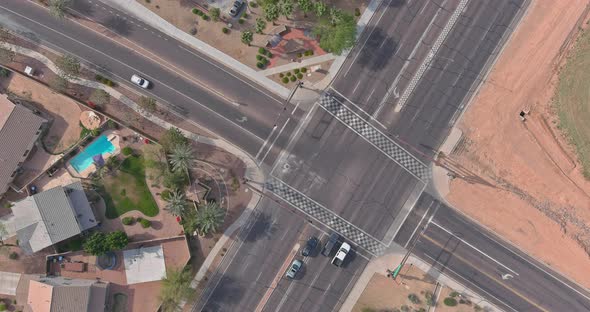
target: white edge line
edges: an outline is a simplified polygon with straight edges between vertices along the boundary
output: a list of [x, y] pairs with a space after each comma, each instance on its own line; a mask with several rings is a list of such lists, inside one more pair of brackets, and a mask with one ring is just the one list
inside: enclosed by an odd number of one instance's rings
[[264, 156], [260, 161], [259, 164], [262, 164], [264, 160], [270, 152], [272, 149], [272, 148], [280, 136], [280, 135], [290, 121], [290, 119], [289, 117], [281, 128], [274, 140], [272, 142]]
[[500, 262], [482, 251], [463, 239], [457, 236], [445, 228], [438, 224], [434, 221], [429, 222], [438, 227], [452, 236], [456, 238], [473, 249], [477, 251], [486, 257], [518, 276], [519, 274], [505, 265]]
[[[435, 201], [431, 201], [431, 202], [426, 211], [423, 215], [416, 227], [413, 231], [409, 238], [407, 242], [404, 246], [405, 249], [407, 249], [407, 247], [410, 242], [420, 226], [422, 222], [430, 210]], [[420, 197], [419, 195], [418, 197]]]

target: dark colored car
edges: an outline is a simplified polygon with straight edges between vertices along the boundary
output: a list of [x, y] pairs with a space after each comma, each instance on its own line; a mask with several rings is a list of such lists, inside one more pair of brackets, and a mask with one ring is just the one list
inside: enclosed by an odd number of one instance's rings
[[340, 236], [336, 233], [332, 233], [328, 239], [328, 240], [324, 246], [321, 253], [326, 257], [330, 257], [330, 256], [338, 243], [340, 239]]
[[309, 238], [304, 248], [301, 253], [303, 257], [304, 256], [309, 256], [317, 246], [319, 242], [319, 240], [317, 237], [313, 236]]
[[230, 8], [229, 14], [230, 16], [235, 17], [237, 16], [244, 3], [243, 0], [236, 0], [233, 4], [231, 10]]

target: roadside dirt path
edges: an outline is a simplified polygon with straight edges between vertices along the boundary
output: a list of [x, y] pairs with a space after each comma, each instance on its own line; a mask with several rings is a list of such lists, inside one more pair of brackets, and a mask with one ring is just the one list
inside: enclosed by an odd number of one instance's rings
[[[565, 56], [579, 27], [586, 27], [585, 15], [588, 1], [576, 0], [567, 1], [533, 0], [529, 10], [478, 94], [458, 125], [465, 135], [450, 158], [477, 176], [470, 179], [456, 178], [452, 180], [447, 200], [453, 205], [532, 255], [585, 286], [590, 288], [590, 276], [586, 271], [590, 265], [590, 227], [590, 182], [584, 179], [574, 153], [556, 126], [558, 121], [551, 106], [559, 69], [565, 60]], [[519, 118], [520, 110], [531, 110], [524, 124]]]

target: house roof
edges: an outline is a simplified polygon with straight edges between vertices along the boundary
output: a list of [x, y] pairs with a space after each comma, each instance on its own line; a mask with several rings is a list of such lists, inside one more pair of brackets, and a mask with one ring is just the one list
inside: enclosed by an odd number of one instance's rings
[[126, 274], [127, 284], [133, 284], [154, 281], [158, 281], [166, 277], [166, 267], [162, 245], [156, 245], [158, 246], [143, 247], [125, 250], [123, 251], [125, 272]]
[[6, 95], [0, 95], [0, 124], [0, 163], [0, 194], [5, 192], [10, 182], [12, 181], [14, 172], [32, 143], [38, 138], [40, 127], [47, 121], [39, 116], [34, 114], [32, 111], [21, 105], [16, 105], [9, 101]]
[[24, 311], [41, 312], [101, 312], [105, 310], [105, 306], [108, 283], [98, 282], [93, 280], [77, 279], [71, 279], [63, 277], [40, 277], [30, 281], [29, 286], [27, 304]]
[[59, 186], [29, 197], [15, 204], [13, 211], [15, 215], [15, 223], [20, 246], [27, 253], [32, 253], [79, 234], [83, 231], [95, 226], [97, 223], [80, 181], [64, 186]]

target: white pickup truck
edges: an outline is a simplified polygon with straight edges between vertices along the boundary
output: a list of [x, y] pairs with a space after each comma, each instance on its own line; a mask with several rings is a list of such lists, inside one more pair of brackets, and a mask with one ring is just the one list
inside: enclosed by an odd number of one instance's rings
[[340, 247], [338, 251], [334, 257], [332, 261], [332, 264], [339, 267], [342, 265], [346, 256], [349, 252], [351, 248], [351, 247], [348, 243], [344, 242]]

